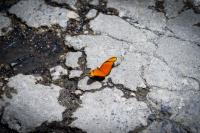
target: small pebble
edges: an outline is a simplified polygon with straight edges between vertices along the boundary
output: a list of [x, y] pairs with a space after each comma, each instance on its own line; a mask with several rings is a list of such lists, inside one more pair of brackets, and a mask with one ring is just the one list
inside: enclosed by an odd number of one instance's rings
[[76, 90], [74, 93], [77, 95], [80, 95], [84, 93], [80, 90]]

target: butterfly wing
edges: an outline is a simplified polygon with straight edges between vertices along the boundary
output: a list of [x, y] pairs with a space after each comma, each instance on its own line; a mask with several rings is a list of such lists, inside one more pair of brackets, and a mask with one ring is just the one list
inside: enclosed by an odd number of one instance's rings
[[112, 68], [114, 63], [117, 59], [117, 57], [112, 57], [110, 58], [102, 64], [100, 68], [99, 67], [100, 71], [102, 71], [105, 75], [106, 77], [110, 72]]
[[92, 77], [100, 77], [104, 78], [106, 75], [98, 68], [96, 69], [95, 69], [91, 71], [90, 72], [89, 76]]

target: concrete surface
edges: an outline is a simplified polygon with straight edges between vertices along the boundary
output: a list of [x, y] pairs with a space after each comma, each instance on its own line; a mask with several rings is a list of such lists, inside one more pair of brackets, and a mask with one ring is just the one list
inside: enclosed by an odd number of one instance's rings
[[[69, 0], [52, 0], [48, 1], [40, 0], [19, 0], [19, 1], [9, 5], [4, 10], [0, 10], [0, 50], [2, 57], [0, 57], [0, 121], [0, 132], [9, 132], [13, 131], [20, 132], [66, 132], [71, 133], [75, 132], [102, 133], [126, 133], [130, 132], [151, 133], [161, 133], [165, 132], [176, 133], [199, 133], [200, 131], [200, 56], [200, 28], [199, 0], [109, 0], [87, 0], [83, 1]], [[118, 60], [114, 65], [109, 75], [103, 79], [92, 79], [88, 77], [89, 71], [101, 66], [102, 63], [112, 56], [116, 56]], [[33, 53], [42, 52], [49, 60], [42, 60], [46, 65], [38, 65], [40, 54], [37, 55], [28, 53], [29, 56], [22, 55], [19, 59], [18, 54], [19, 50], [26, 52], [21, 45], [32, 45], [27, 48]], [[33, 36], [44, 33], [53, 33], [50, 39], [42, 40], [46, 35], [33, 40], [26, 35], [31, 34]], [[30, 63], [29, 68], [37, 62], [37, 66], [32, 69], [25, 71], [24, 64]], [[13, 51], [8, 51], [13, 47], [17, 49]], [[15, 45], [16, 39], [21, 39]], [[56, 61], [52, 56], [59, 58]], [[19, 32], [21, 36], [16, 38]], [[59, 51], [53, 51], [56, 49], [62, 49]], [[33, 56], [39, 56], [36, 60]]]
[[[138, 101], [134, 98], [127, 99], [122, 97], [123, 96], [123, 92], [115, 88], [109, 89], [111, 88], [105, 88], [101, 91], [100, 91], [93, 93], [86, 93], [82, 96], [81, 97], [82, 103], [82, 107], [80, 108], [75, 112], [74, 111], [73, 117], [77, 117], [78, 119], [73, 122], [72, 122], [71, 126], [74, 126], [79, 127], [89, 133], [100, 133], [105, 132], [103, 133], [117, 132], [115, 133], [127, 132], [134, 129], [135, 128], [139, 125], [143, 126], [147, 125], [146, 119], [150, 113], [150, 111], [146, 104], [144, 102], [140, 102]], [[100, 126], [103, 125], [105, 126]]]
[[66, 27], [67, 25], [68, 18], [67, 16], [68, 10], [50, 6], [46, 5], [43, 0], [33, 0], [35, 1], [29, 0], [22, 0], [15, 5], [10, 8], [9, 12], [15, 14], [29, 25], [29, 26], [39, 28], [37, 27], [45, 26], [49, 26], [53, 25], [58, 24], [62, 27]]
[[0, 13], [0, 36], [2, 36], [6, 34], [6, 33], [12, 29], [11, 26], [11, 20], [9, 19], [10, 18], [5, 15], [6, 14]]
[[68, 75], [68, 71], [61, 66], [59, 65], [57, 66], [56, 66], [52, 68], [50, 68], [50, 72], [51, 74], [52, 80], [56, 80], [61, 78], [61, 76], [66, 75]]
[[3, 123], [7, 123], [9, 127], [16, 130], [20, 132], [27, 132], [32, 130], [36, 127], [40, 125], [44, 122], [47, 121], [49, 122], [62, 120], [62, 113], [64, 112], [65, 108], [59, 104], [57, 99], [59, 96], [59, 92], [63, 89], [58, 86], [52, 84], [51, 86], [45, 86], [41, 84], [36, 83], [38, 78], [35, 77], [31, 75], [25, 75], [19, 74], [9, 79], [8, 86], [9, 87], [11, 87], [17, 91], [17, 94], [13, 94], [13, 95], [12, 99], [5, 98], [4, 101], [6, 104], [5, 106], [1, 106], [1, 108], [4, 108], [4, 112], [1, 120]]
[[80, 52], [69, 52], [66, 54], [66, 58], [65, 65], [69, 67], [76, 68], [74, 67], [79, 67], [78, 60], [81, 56], [83, 54]]

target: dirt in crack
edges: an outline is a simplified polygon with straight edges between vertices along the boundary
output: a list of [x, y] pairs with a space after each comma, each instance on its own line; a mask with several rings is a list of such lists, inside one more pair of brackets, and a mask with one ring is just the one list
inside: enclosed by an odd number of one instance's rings
[[35, 73], [41, 74], [42, 71], [51, 66], [53, 66], [59, 63], [60, 56], [67, 52], [67, 48], [64, 44], [62, 38], [57, 35], [56, 32], [51, 29], [42, 31], [37, 30], [28, 27], [23, 24], [19, 23], [18, 23], [14, 26], [14, 30], [6, 36], [0, 37], [0, 65], [1, 63], [0, 70], [0, 74], [9, 77], [13, 75], [13, 74], [22, 73], [26, 74]]
[[145, 88], [137, 87], [137, 91], [135, 91], [135, 94], [138, 101], [145, 101], [148, 99], [146, 97], [149, 91], [149, 88]]

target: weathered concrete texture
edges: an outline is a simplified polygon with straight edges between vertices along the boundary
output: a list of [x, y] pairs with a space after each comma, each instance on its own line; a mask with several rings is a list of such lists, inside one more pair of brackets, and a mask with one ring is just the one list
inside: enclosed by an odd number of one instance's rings
[[73, 11], [68, 11], [67, 16], [67, 17], [72, 19], [79, 20], [79, 15]]
[[156, 5], [154, 0], [143, 1], [145, 0], [108, 0], [108, 7], [112, 7], [118, 9], [119, 11], [119, 16], [121, 17], [125, 17], [130, 18], [129, 20], [133, 23], [139, 23], [137, 24], [141, 27], [147, 27], [152, 30], [157, 31], [163, 32], [165, 28], [166, 24], [166, 19], [163, 13], [162, 12], [158, 12], [155, 10], [148, 8]]
[[193, 5], [193, 9], [194, 8], [196, 12], [200, 13], [200, 0], [185, 0], [189, 2]]
[[[64, 90], [57, 86], [53, 85], [47, 86], [40, 84], [35, 76], [19, 74], [9, 79], [8, 86], [16, 90], [18, 93], [13, 95], [12, 100], [3, 95], [4, 101], [0, 99], [0, 110], [2, 110], [2, 122], [6, 124], [11, 128], [24, 132], [32, 131], [35, 127], [40, 126], [43, 122], [62, 121], [62, 113], [67, 121], [72, 120], [71, 117], [76, 118], [72, 122], [70, 126], [76, 127], [91, 133], [122, 133], [131, 131], [135, 132], [143, 130], [144, 133], [178, 132], [189, 132], [196, 133], [200, 132], [200, 92], [200, 32], [199, 25], [200, 19], [199, 14], [195, 13], [192, 5], [188, 5], [193, 9], [182, 10], [185, 2], [190, 0], [164, 0], [158, 0], [130, 0], [108, 0], [107, 7], [112, 7], [108, 9], [103, 6], [93, 6], [104, 3], [104, 1], [92, 0], [83, 1], [71, 0], [52, 0], [61, 4], [56, 4], [49, 1], [49, 5], [42, 0], [21, 0], [9, 9], [10, 15], [14, 14], [29, 26], [37, 28], [43, 26], [49, 27], [55, 24], [59, 25], [64, 28], [61, 34], [61, 39], [65, 35], [65, 44], [68, 46], [69, 50], [65, 57], [65, 63], [66, 67], [70, 72], [59, 66], [49, 69], [51, 74], [52, 80], [60, 79], [62, 75], [67, 75], [70, 79], [63, 80], [61, 84], [69, 88]], [[117, 61], [114, 65], [110, 74], [102, 81], [97, 81], [88, 77], [83, 77], [87, 72], [88, 68], [94, 69], [100, 66], [104, 61], [113, 56], [117, 56]], [[68, 28], [76, 28], [83, 24], [84, 33], [89, 35], [81, 35], [73, 36], [69, 35]], [[0, 27], [10, 27], [11, 24], [10, 19], [0, 13]], [[72, 18], [76, 19], [79, 17], [75, 12], [79, 12], [80, 17], [87, 18], [81, 22], [70, 20], [70, 25], [66, 30], [68, 18]], [[58, 98], [61, 89], [63, 93], [59, 98], [67, 106], [73, 104], [63, 113], [65, 108], [58, 103]], [[109, 14], [112, 8], [119, 10], [119, 16], [109, 15], [102, 14], [104, 13]], [[52, 132], [58, 131], [53, 126]], [[74, 12], [66, 9], [72, 7]], [[77, 109], [76, 103], [81, 103]], [[97, 13], [97, 9], [99, 13], [98, 16], [94, 17]], [[79, 69], [85, 69], [83, 72]], [[57, 128], [66, 128], [61, 126]], [[2, 83], [2, 87], [6, 83]], [[67, 100], [72, 100], [72, 103]]]
[[88, 0], [90, 4], [95, 5], [99, 5], [99, 0]]
[[27, 23], [28, 26], [39, 28], [37, 27], [44, 26], [50, 26], [56, 24], [60, 25], [62, 27], [66, 27], [67, 25], [68, 18], [67, 13], [68, 15], [68, 10], [50, 6], [46, 4], [45, 4], [44, 0], [22, 0], [10, 8], [9, 12], [16, 15], [16, 16], [20, 18]]
[[200, 49], [197, 45], [171, 37], [163, 37], [158, 40], [157, 45], [158, 43], [158, 48], [155, 54], [162, 59], [154, 58], [152, 59], [148, 66], [145, 67], [144, 72], [144, 77], [146, 80], [149, 86], [156, 86], [162, 88], [167, 88], [171, 90], [191, 90], [198, 91], [200, 86], [200, 73], [199, 69], [200, 63]]
[[93, 90], [100, 89], [102, 87], [101, 83], [97, 81], [95, 82], [90, 83], [90, 79], [87, 77], [86, 77], [82, 79], [78, 82], [78, 89], [85, 91], [89, 90]]
[[101, 91], [98, 91], [94, 93], [86, 93], [81, 96], [82, 103], [80, 108], [79, 108], [73, 113], [73, 117], [77, 118], [79, 118], [72, 122], [71, 126], [79, 127], [80, 128], [88, 132], [89, 133], [108, 133], [112, 132], [119, 133], [126, 133], [131, 130], [133, 130], [137, 127], [139, 126], [143, 126], [147, 125], [147, 121], [146, 121], [149, 114], [151, 113], [149, 109], [145, 103], [137, 101], [135, 98], [131, 98], [127, 99], [123, 97], [123, 92], [115, 88], [109, 89], [111, 88], [105, 88]]
[[0, 14], [0, 36], [2, 36], [6, 34], [6, 33], [12, 29], [11, 26], [11, 22], [10, 18], [8, 18], [5, 14], [1, 13]]
[[87, 18], [90, 19], [94, 18], [97, 14], [97, 10], [93, 9], [89, 11], [86, 15]]
[[182, 39], [196, 42], [200, 43], [200, 28], [195, 24], [198, 24], [200, 21], [200, 14], [196, 14], [192, 11], [194, 10], [189, 10], [182, 12], [180, 15], [173, 19], [170, 19], [167, 23], [167, 27], [177, 36]]
[[165, 8], [164, 9], [166, 13], [166, 15], [168, 18], [172, 18], [177, 17], [182, 10], [184, 6], [184, 0], [163, 0], [164, 2], [164, 6]]
[[189, 77], [180, 76], [176, 73], [175, 73], [174, 69], [172, 69], [166, 64], [160, 60], [159, 60], [155, 58], [153, 59], [152, 59], [150, 64], [146, 68], [144, 72], [144, 77], [146, 80], [149, 86], [153, 87], [155, 86], [163, 88], [167, 88], [171, 90], [199, 90], [199, 82], [195, 78]]
[[165, 63], [155, 58], [151, 60], [151, 62], [145, 70], [144, 73], [144, 77], [146, 80], [149, 86], [153, 87], [155, 86], [163, 88], [167, 88], [173, 90], [199, 90], [199, 82], [197, 79], [190, 77], [179, 76], [177, 73], [175, 73], [174, 69], [172, 69]]
[[65, 64], [66, 66], [74, 68], [79, 67], [78, 60], [82, 55], [82, 53], [80, 52], [68, 52], [66, 55], [66, 60]]
[[77, 49], [85, 48], [85, 52], [87, 56], [87, 65], [88, 67], [93, 69], [100, 66], [104, 61], [113, 56], [117, 56], [118, 60], [122, 59], [120, 63], [122, 63], [120, 65], [114, 68], [109, 76], [110, 77], [112, 78], [114, 83], [119, 84], [124, 84], [124, 85], [132, 90], [136, 90], [137, 87], [146, 87], [143, 82], [141, 75], [141, 67], [147, 64], [151, 57], [147, 56], [152, 54], [155, 50], [155, 45], [149, 42], [143, 43], [140, 42], [136, 43], [128, 43], [114, 39], [105, 35], [95, 36], [89, 36], [81, 35], [83, 36], [73, 37], [66, 37], [66, 44]]
[[42, 123], [46, 121], [50, 122], [55, 121], [61, 121], [62, 119], [62, 114], [65, 109], [65, 108], [58, 103], [58, 99], [59, 93], [62, 88], [59, 87], [52, 84], [51, 86], [46, 86], [41, 84], [35, 83], [37, 82], [37, 78], [31, 75], [25, 75], [19, 74], [9, 79], [8, 86], [13, 88], [17, 90], [17, 94], [13, 94], [13, 95], [12, 99], [10, 99], [4, 98], [3, 102], [7, 103], [7, 106], [5, 106], [2, 118], [2, 122], [8, 124], [9, 127], [16, 130], [20, 132], [27, 132], [32, 130], [36, 127], [41, 125]]
[[130, 52], [131, 53], [133, 52], [138, 53], [151, 55], [156, 48], [155, 49], [155, 45], [149, 42], [144, 43], [140, 42], [136, 43], [129, 43], [115, 39], [105, 35], [90, 36], [88, 35], [81, 35], [77, 37], [72, 37], [66, 36], [66, 45], [70, 46], [68, 47], [73, 47], [74, 49], [79, 50], [82, 48], [85, 48], [85, 52], [87, 56], [87, 65], [88, 67], [93, 69], [100, 66], [104, 61], [113, 56], [117, 56], [120, 60], [120, 57], [123, 57], [126, 53]]
[[164, 64], [166, 63], [161, 61], [161, 60], [155, 58], [153, 59], [152, 59], [150, 64], [149, 64], [147, 68], [145, 68], [144, 75], [144, 77], [149, 85], [152, 86], [158, 86], [164, 88], [172, 88], [176, 87], [177, 79], [176, 75], [173, 70], [170, 69], [167, 64]]
[[66, 75], [68, 75], [68, 72], [66, 68], [65, 70], [62, 66], [58, 65], [59, 66], [56, 66], [50, 69], [50, 73], [51, 73], [52, 80], [56, 80], [61, 78], [61, 76]]
[[151, 39], [155, 38], [157, 36], [152, 33], [146, 30], [136, 28], [132, 26], [127, 22], [121, 19], [120, 17], [108, 15], [99, 14], [94, 20], [90, 22], [90, 25], [93, 30], [98, 33], [103, 33], [108, 34], [108, 35], [117, 39], [122, 40], [133, 43], [136, 42], [144, 42]]
[[87, 67], [94, 69], [94, 68], [98, 67], [105, 61], [109, 58], [113, 56], [115, 56], [119, 57], [124, 55], [129, 48], [129, 45], [125, 42], [120, 41], [116, 40], [104, 35], [102, 36], [95, 36], [79, 35], [81, 36], [73, 37], [66, 37], [67, 45], [70, 44], [69, 46], [71, 46], [76, 49], [85, 48], [85, 52], [87, 56]]
[[114, 83], [117, 84], [123, 84], [123, 85], [131, 90], [132, 90], [136, 91], [137, 87], [140, 87], [145, 88], [146, 86], [142, 78], [142, 66], [146, 66], [148, 64], [148, 60], [152, 59], [146, 55], [144, 55], [140, 53], [136, 53], [132, 52], [134, 53], [129, 53], [124, 56], [124, 60], [122, 62], [118, 67], [114, 68], [113, 69], [109, 76], [110, 77], [111, 77]]
[[81, 76], [82, 73], [84, 73], [80, 70], [71, 70], [69, 76], [69, 78], [75, 78], [76, 76], [76, 78]]
[[200, 80], [200, 73], [199, 69], [200, 63], [200, 47], [192, 43], [171, 37], [163, 37], [158, 40], [158, 44], [159, 46], [156, 52], [156, 54], [162, 57], [167, 62], [170, 67], [180, 75], [196, 78], [196, 79]]
[[51, 0], [54, 2], [58, 2], [56, 3], [63, 4], [64, 3], [69, 5], [73, 7], [75, 7], [75, 5], [77, 1], [78, 0]]
[[141, 133], [164, 133], [162, 132], [167, 133], [188, 133], [188, 131], [186, 130], [178, 124], [175, 122], [168, 120], [164, 120], [160, 122], [158, 122], [156, 121], [151, 124], [148, 128], [140, 132]]
[[171, 114], [170, 119], [171, 119], [179, 123], [180, 123], [186, 127], [191, 131], [195, 133], [198, 133], [200, 130], [200, 126], [199, 128], [200, 122], [200, 115], [199, 117], [200, 109], [200, 101], [199, 96], [200, 96], [199, 92], [191, 91], [171, 91], [164, 89], [159, 89], [153, 88], [149, 94], [148, 93], [147, 99], [151, 102], [154, 107], [158, 109], [162, 112]]

